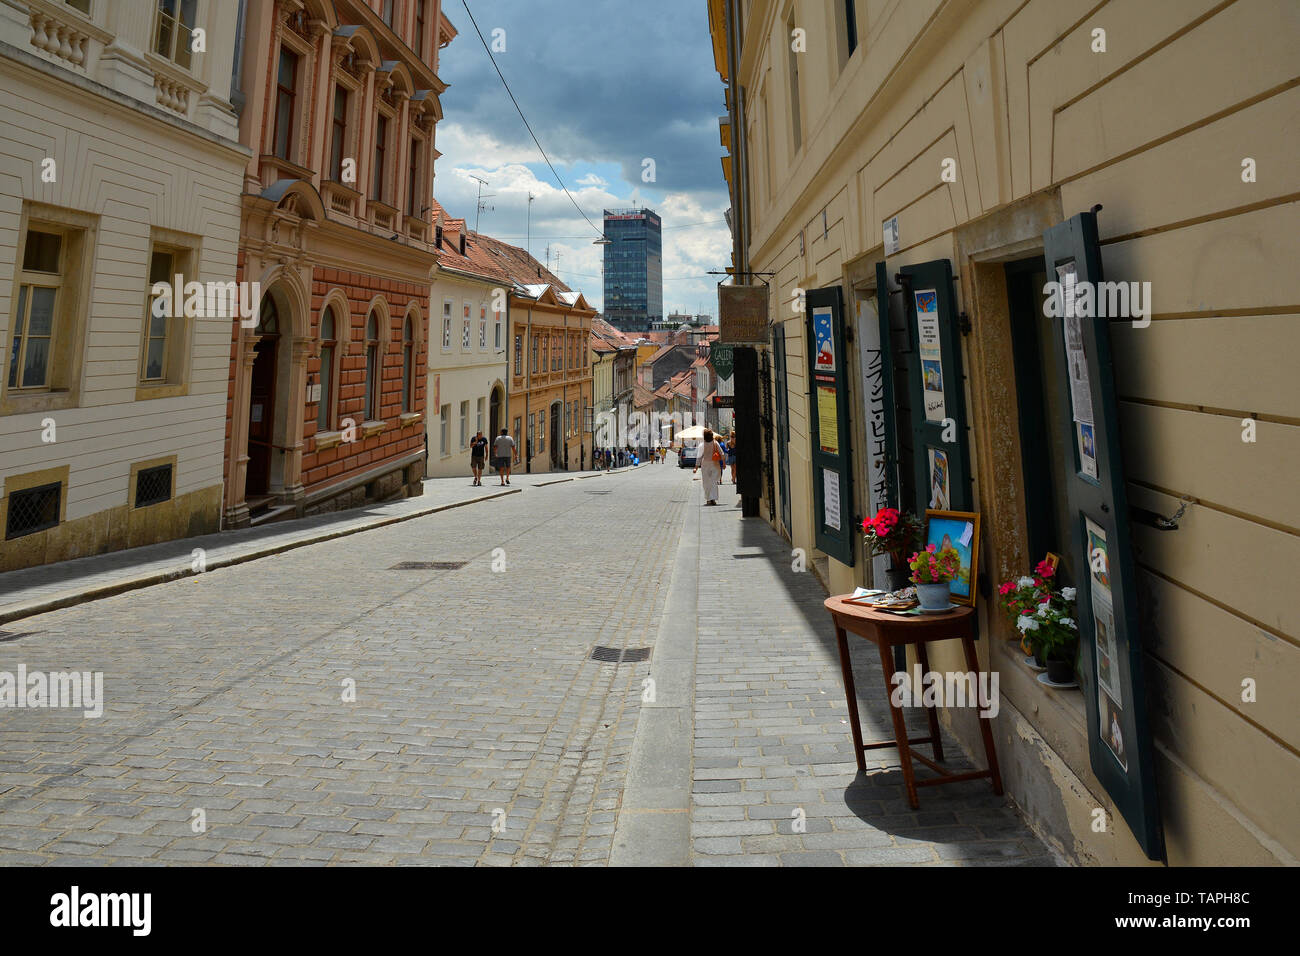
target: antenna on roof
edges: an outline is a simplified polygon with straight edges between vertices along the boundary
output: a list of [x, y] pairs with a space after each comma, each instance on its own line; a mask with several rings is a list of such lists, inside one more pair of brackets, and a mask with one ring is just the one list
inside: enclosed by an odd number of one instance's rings
[[[484, 209], [493, 210], [493, 206], [487, 205], [483, 202], [484, 196], [482, 190], [484, 185], [490, 185], [487, 181], [471, 174], [470, 178], [479, 183], [478, 192], [478, 197], [476, 201], [476, 221], [475, 232], [479, 232], [479, 220], [481, 213]], [[487, 198], [491, 198], [496, 194], [488, 194]]]

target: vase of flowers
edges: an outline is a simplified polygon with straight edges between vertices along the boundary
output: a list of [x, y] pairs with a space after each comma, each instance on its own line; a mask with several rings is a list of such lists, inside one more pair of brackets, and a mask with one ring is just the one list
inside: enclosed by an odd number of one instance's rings
[[886, 553], [891, 557], [891, 567], [889, 571], [889, 590], [893, 591], [905, 586], [910, 570], [906, 556], [916, 551], [920, 546], [922, 531], [922, 523], [916, 515], [893, 508], [881, 508], [874, 517], [864, 520], [863, 527], [868, 559]]
[[1007, 581], [999, 586], [999, 606], [1020, 635], [1022, 648], [1027, 645], [1039, 665], [1046, 667], [1048, 680], [1055, 684], [1073, 683], [1078, 644], [1078, 630], [1074, 615], [1075, 589], [1071, 587], [1055, 587], [1055, 568], [1045, 561], [1035, 566], [1035, 574]]
[[940, 551], [935, 544], [928, 544], [924, 550], [913, 554], [909, 563], [912, 581], [916, 586], [917, 596], [922, 610], [944, 610], [950, 607], [950, 584], [960, 571], [960, 556], [954, 548], [945, 548]]

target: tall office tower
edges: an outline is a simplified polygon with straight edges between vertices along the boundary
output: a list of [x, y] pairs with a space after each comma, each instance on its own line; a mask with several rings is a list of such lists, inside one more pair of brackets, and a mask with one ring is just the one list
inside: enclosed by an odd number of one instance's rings
[[661, 220], [648, 208], [604, 211], [604, 233], [608, 242], [604, 247], [604, 317], [620, 330], [646, 331], [663, 317]]

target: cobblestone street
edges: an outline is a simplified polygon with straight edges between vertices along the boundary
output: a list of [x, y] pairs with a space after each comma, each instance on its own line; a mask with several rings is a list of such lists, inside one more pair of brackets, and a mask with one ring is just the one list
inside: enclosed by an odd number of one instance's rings
[[[86, 719], [79, 710], [9, 709], [0, 716], [0, 864], [605, 864], [610, 862], [634, 751], [654, 743], [642, 692], [664, 634], [691, 651], [693, 669], [656, 671], [659, 703], [684, 702], [690, 712], [681, 774], [680, 818], [688, 817], [690, 863], [827, 863], [1052, 862], [1009, 804], [978, 781], [927, 793], [919, 814], [907, 809], [898, 772], [855, 778], [833, 641], [814, 576], [790, 572], [789, 549], [760, 521], [741, 522], [737, 508], [700, 509], [698, 481], [675, 467], [642, 466], [632, 472], [544, 486], [12, 622], [0, 632], [0, 671], [103, 671], [104, 716]], [[858, 676], [866, 723], [885, 716], [882, 685], [865, 670]], [[670, 595], [697, 605], [690, 620], [668, 616]], [[631, 839], [622, 862], [649, 860], [653, 846]], [[396, 569], [403, 562], [466, 562], [455, 569]], [[795, 807], [807, 813], [806, 833], [790, 832]], [[694, 549], [700, 569], [680, 563]]]

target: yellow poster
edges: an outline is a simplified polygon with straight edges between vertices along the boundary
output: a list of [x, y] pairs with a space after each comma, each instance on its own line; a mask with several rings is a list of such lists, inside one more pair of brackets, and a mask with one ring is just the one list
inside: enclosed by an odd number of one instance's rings
[[834, 388], [818, 385], [817, 390], [817, 398], [820, 448], [822, 452], [839, 455], [838, 434], [837, 396]]

